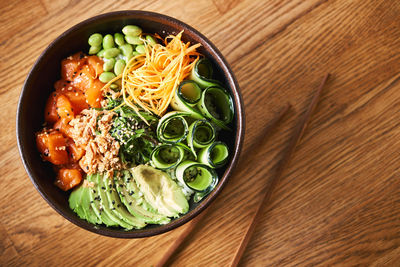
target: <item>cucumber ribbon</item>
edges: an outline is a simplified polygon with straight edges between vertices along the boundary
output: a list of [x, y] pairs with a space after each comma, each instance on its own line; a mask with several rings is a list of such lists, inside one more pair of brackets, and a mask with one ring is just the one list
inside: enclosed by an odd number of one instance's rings
[[215, 170], [204, 164], [199, 163], [194, 161], [187, 160], [179, 164], [176, 169], [176, 176], [179, 181], [186, 187], [196, 192], [194, 196], [194, 202], [198, 202], [214, 189], [218, 182], [218, 178], [217, 174]]
[[194, 119], [207, 119], [211, 121], [220, 128], [229, 129], [227, 125], [232, 121], [234, 113], [233, 102], [231, 96], [222, 87], [216, 86], [207, 87], [202, 92], [198, 85], [193, 81], [183, 81], [178, 88], [171, 102], [171, 106], [177, 111], [185, 113]]
[[206, 118], [210, 119], [213, 123], [222, 128], [228, 130], [227, 124], [228, 124], [232, 121], [234, 112], [233, 103], [230, 95], [222, 88], [213, 86], [205, 89], [202, 93], [201, 99], [197, 105], [200, 111]]
[[205, 147], [209, 145], [214, 141], [216, 137], [216, 133], [214, 128], [211, 123], [206, 120], [196, 120], [190, 125], [189, 130], [187, 137], [187, 142], [192, 151], [194, 156], [197, 157], [196, 153], [195, 148], [201, 148]]
[[189, 79], [195, 81], [201, 88], [205, 88], [211, 86], [222, 86], [222, 84], [217, 80], [212, 79], [213, 73], [213, 68], [211, 63], [207, 58], [203, 58], [199, 60], [198, 60], [193, 68]]
[[203, 58], [198, 60], [193, 68], [188, 80], [182, 81], [176, 91], [171, 102], [172, 108], [176, 110], [190, 113], [192, 118], [197, 119], [201, 119], [206, 118], [210, 120], [219, 127], [228, 130], [230, 129], [226, 126], [233, 120], [234, 111], [233, 102], [231, 96], [223, 87], [222, 83], [217, 80], [212, 79], [213, 69], [211, 62], [207, 58]]
[[199, 102], [201, 98], [202, 90], [196, 82], [189, 80], [185, 80], [180, 83], [171, 101], [171, 105], [174, 110], [177, 110], [190, 113], [194, 119], [200, 119], [205, 118], [199, 111], [196, 107], [197, 103]]
[[217, 141], [218, 142], [214, 142], [207, 146], [201, 149], [198, 154], [198, 158], [199, 162], [209, 166], [212, 168], [218, 168], [224, 165], [227, 161], [229, 153], [227, 145], [223, 142]]
[[157, 137], [161, 142], [168, 143], [177, 143], [185, 139], [189, 131], [188, 128], [188, 124], [184, 116], [190, 116], [190, 113], [186, 112], [172, 111], [163, 116], [160, 120], [157, 127]]
[[159, 169], [164, 170], [175, 168], [177, 165], [185, 159], [191, 157], [189, 156], [192, 152], [190, 148], [184, 144], [180, 143], [175, 144], [162, 144], [156, 147], [152, 152], [150, 157], [152, 166]]

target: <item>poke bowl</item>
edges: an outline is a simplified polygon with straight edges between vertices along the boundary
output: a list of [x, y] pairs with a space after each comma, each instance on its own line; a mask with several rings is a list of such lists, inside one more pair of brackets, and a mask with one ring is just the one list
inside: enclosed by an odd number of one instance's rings
[[102, 235], [120, 238], [140, 238], [160, 234], [180, 226], [197, 216], [215, 199], [227, 182], [238, 160], [244, 136], [244, 110], [239, 87], [232, 71], [218, 49], [205, 37], [190, 26], [174, 18], [152, 12], [128, 10], [108, 13], [87, 19], [64, 32], [47, 47], [34, 64], [23, 85], [17, 109], [16, 133], [20, 155], [25, 168], [34, 186], [51, 207], [68, 220], [81, 228]]

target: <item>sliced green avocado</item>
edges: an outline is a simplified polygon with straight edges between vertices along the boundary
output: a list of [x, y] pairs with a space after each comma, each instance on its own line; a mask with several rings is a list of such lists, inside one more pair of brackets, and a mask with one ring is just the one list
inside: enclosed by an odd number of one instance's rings
[[112, 211], [121, 219], [127, 223], [132, 225], [133, 227], [138, 229], [142, 228], [146, 226], [146, 224], [143, 219], [135, 217], [130, 213], [128, 211], [125, 207], [121, 202], [120, 198], [116, 189], [116, 184], [114, 183], [114, 179], [110, 179], [108, 176], [104, 176], [103, 179], [103, 183], [106, 189], [106, 194], [108, 198], [109, 204]]
[[82, 186], [80, 186], [78, 187], [72, 191], [69, 197], [69, 206], [73, 211], [77, 213], [78, 216], [82, 219], [86, 219], [86, 216], [84, 211], [82, 208], [81, 203], [82, 195], [84, 190]]
[[86, 184], [82, 184], [81, 186], [83, 189], [81, 201], [81, 206], [85, 214], [86, 220], [91, 223], [94, 224], [101, 224], [102, 222], [98, 216], [97, 218], [97, 216], [93, 209], [91, 205], [90, 195], [94, 190], [93, 188], [86, 186], [84, 185]]
[[97, 181], [99, 188], [100, 204], [104, 211], [110, 219], [122, 227], [127, 229], [129, 230], [133, 228], [133, 225], [130, 224], [119, 218], [110, 207], [110, 204], [106, 192], [106, 188], [103, 181], [103, 177], [102, 175], [98, 175], [97, 177]]
[[100, 192], [100, 188], [98, 185], [97, 178], [98, 174], [94, 174], [92, 175], [88, 175], [87, 178], [88, 181], [94, 184], [93, 190], [89, 191], [90, 200], [92, 208], [95, 213], [106, 226], [118, 226], [118, 224], [110, 218], [104, 210], [102, 206], [101, 207], [99, 192]]
[[168, 217], [161, 215], [156, 212], [150, 211], [141, 206], [143, 199], [137, 198], [138, 193], [139, 191], [137, 187], [133, 188], [131, 185], [135, 183], [131, 177], [130, 173], [127, 171], [123, 171], [123, 179], [119, 177], [120, 178], [114, 178], [114, 181], [122, 203], [123, 203], [131, 214], [143, 220], [147, 223], [160, 224], [167, 224], [170, 220]]
[[90, 188], [88, 187], [83, 183], [72, 192], [69, 198], [69, 205], [72, 210], [74, 210], [81, 219], [84, 219], [93, 224], [98, 224], [102, 223], [98, 217], [96, 215], [91, 207], [89, 193], [90, 195]]
[[189, 208], [188, 202], [179, 186], [171, 179], [167, 173], [146, 165], [139, 165], [131, 169], [131, 173], [144, 197], [148, 203], [160, 213], [160, 214], [171, 217], [178, 217], [182, 213], [186, 213]]

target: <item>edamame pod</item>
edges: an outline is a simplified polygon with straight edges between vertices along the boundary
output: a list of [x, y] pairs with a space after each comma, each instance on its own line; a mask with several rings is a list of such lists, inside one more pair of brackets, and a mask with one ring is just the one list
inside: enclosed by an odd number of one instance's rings
[[198, 119], [202, 119], [204, 117], [197, 108], [196, 105], [200, 101], [201, 97], [201, 88], [194, 81], [186, 80], [180, 83], [171, 101], [171, 107], [175, 110], [189, 112], [193, 118]]
[[114, 71], [115, 75], [119, 76], [118, 75], [122, 74], [123, 70], [124, 70], [125, 66], [126, 65], [124, 60], [123, 59], [119, 59], [119, 61], [118, 59], [114, 66]]
[[89, 54], [92, 55], [96, 54], [101, 50], [101, 46], [91, 46], [89, 50]]
[[209, 166], [212, 168], [218, 168], [224, 165], [227, 161], [229, 154], [228, 148], [226, 144], [222, 142], [218, 141], [217, 141], [201, 149], [198, 154], [198, 158], [199, 162]]
[[104, 51], [106, 50], [102, 49], [97, 53], [98, 58], [99, 57], [104, 57]]
[[140, 54], [144, 54], [146, 53], [146, 49], [144, 45], [137, 45], [135, 50]]
[[125, 44], [124, 35], [120, 33], [115, 33], [114, 36], [114, 40], [117, 45], [120, 46]]
[[193, 155], [197, 158], [195, 148], [202, 148], [207, 146], [211, 144], [215, 140], [216, 134], [215, 130], [211, 123], [205, 120], [196, 120], [190, 125], [188, 134], [187, 138], [187, 142], [192, 151]]
[[99, 80], [104, 83], [108, 83], [110, 81], [114, 78], [116, 77], [114, 73], [110, 72], [104, 72], [99, 75]]
[[206, 88], [202, 93], [201, 101], [198, 102], [197, 106], [203, 115], [207, 118], [211, 119], [211, 121], [221, 128], [229, 130], [228, 129], [227, 125], [232, 121], [234, 113], [233, 103], [231, 97], [223, 88], [214, 86]]
[[107, 48], [109, 49], [105, 49], [103, 56], [106, 58], [112, 58], [118, 56], [120, 54], [120, 50], [117, 48]]
[[114, 90], [118, 88], [120, 86], [116, 85], [118, 84], [112, 83], [110, 86], [111, 89]]
[[142, 39], [141, 40], [140, 36], [134, 36], [126, 35], [125, 38], [126, 42], [133, 45], [140, 45], [144, 43]]
[[171, 111], [164, 115], [159, 121], [156, 132], [157, 132], [157, 137], [161, 142], [170, 143], [177, 143], [185, 139], [188, 133], [188, 125], [185, 116], [189, 116], [191, 114], [185, 112]]
[[114, 41], [114, 39], [112, 35], [110, 34], [106, 34], [108, 35], [104, 36], [103, 41], [103, 48], [106, 50], [110, 48], [113, 48], [115, 46]]
[[221, 82], [220, 82], [216, 80], [212, 79], [213, 71], [212, 65], [210, 61], [206, 58], [201, 58], [203, 59], [198, 60], [193, 68], [189, 79], [193, 80], [197, 83], [198, 83], [201, 88], [205, 88], [211, 86], [222, 86]]
[[102, 35], [98, 33], [95, 33], [91, 35], [88, 40], [88, 44], [91, 46], [99, 46], [101, 47], [103, 39]]
[[128, 60], [132, 57], [133, 47], [131, 44], [124, 44], [119, 47], [122, 52], [122, 53], [127, 59]]
[[148, 44], [153, 45], [157, 44], [157, 43], [154, 37], [150, 35], [146, 35], [146, 40]]
[[138, 36], [142, 33], [142, 29], [139, 27], [135, 25], [126, 25], [122, 30], [122, 31], [125, 35], [134, 36]]
[[116, 60], [113, 58], [109, 58], [111, 59], [106, 60], [103, 65], [103, 70], [107, 72], [111, 71], [114, 67]]
[[218, 182], [218, 178], [217, 173], [213, 169], [206, 165], [197, 162], [191, 161], [184, 161], [178, 165], [175, 172], [177, 179], [186, 187], [191, 190], [194, 190], [196, 193], [194, 197], [195, 202], [201, 201], [200, 200], [214, 189]]

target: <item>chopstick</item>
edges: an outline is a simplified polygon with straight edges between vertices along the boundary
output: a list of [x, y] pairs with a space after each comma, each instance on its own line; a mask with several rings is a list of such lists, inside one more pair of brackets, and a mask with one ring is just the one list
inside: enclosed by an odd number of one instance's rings
[[263, 199], [259, 204], [255, 215], [242, 240], [240, 245], [235, 254], [230, 266], [236, 266], [238, 265], [245, 250], [255, 229], [255, 225], [259, 222], [263, 208], [268, 203], [273, 191], [275, 186], [282, 175], [282, 174], [285, 169], [289, 164], [297, 145], [301, 139], [310, 120], [312, 114], [316, 107], [321, 95], [322, 90], [330, 74], [328, 72], [324, 77], [319, 87], [315, 93], [309, 106], [306, 112], [295, 127], [294, 131], [286, 150], [282, 159], [278, 164], [274, 178], [272, 178], [266, 188]]
[[[205, 210], [190, 222], [189, 221], [189, 225], [182, 233], [174, 242], [163, 256], [159, 262], [154, 266], [158, 267], [167, 266], [170, 262], [171, 259], [176, 253], [179, 249], [181, 245], [186, 239], [196, 226], [202, 219], [206, 214], [209, 208], [208, 208]], [[266, 140], [265, 134], [273, 130], [279, 123], [284, 116], [288, 111], [290, 107], [290, 104], [286, 104], [274, 117], [266, 126], [263, 130], [258, 139], [252, 144], [250, 148], [245, 151], [252, 151], [254, 154], [254, 147], [261, 147], [259, 143]], [[238, 169], [240, 168], [238, 165]], [[242, 165], [244, 164], [239, 164]]]

